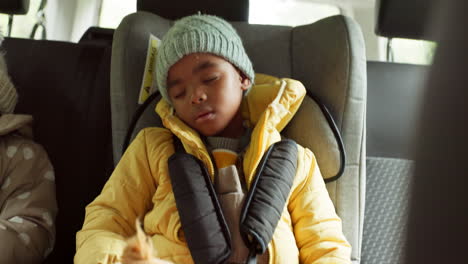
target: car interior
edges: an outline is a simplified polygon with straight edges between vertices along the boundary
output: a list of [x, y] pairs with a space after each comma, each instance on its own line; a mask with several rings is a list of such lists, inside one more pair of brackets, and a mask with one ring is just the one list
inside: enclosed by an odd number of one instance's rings
[[[461, 172], [466, 165], [464, 151], [466, 130], [464, 97], [467, 76], [465, 69], [467, 39], [465, 29], [468, 21], [464, 16], [468, 6], [462, 1], [437, 1], [369, 0], [376, 10], [372, 28], [382, 38], [402, 38], [437, 41], [438, 45], [433, 65], [425, 65], [368, 59], [366, 53], [366, 37], [360, 24], [346, 14], [330, 16], [309, 24], [294, 26], [252, 24], [248, 22], [249, 1], [177, 0], [169, 1], [137, 0], [135, 12], [124, 17], [115, 29], [93, 26], [88, 28], [77, 42], [6, 36], [2, 47], [8, 64], [9, 73], [21, 97], [15, 112], [34, 115], [34, 139], [44, 146], [55, 168], [58, 209], [55, 248], [43, 263], [64, 263], [72, 261], [75, 251], [75, 234], [82, 227], [86, 207], [99, 193], [121, 157], [126, 136], [131, 140], [142, 128], [163, 125], [154, 110], [156, 101], [149, 102], [142, 110], [138, 100], [147, 60], [148, 42], [152, 36], [161, 39], [176, 19], [199, 12], [216, 15], [231, 21], [240, 36], [257, 72], [300, 80], [307, 89], [307, 97], [294, 119], [285, 129], [283, 134], [310, 148], [316, 155], [330, 196], [343, 223], [343, 232], [352, 246], [352, 263], [371, 264], [396, 263], [462, 263], [462, 235], [467, 234], [466, 213], [462, 187], [467, 180]], [[29, 13], [30, 0], [1, 0], [0, 13], [9, 15], [9, 25], [16, 16]], [[464, 208], [445, 207], [438, 198], [446, 198], [451, 205], [461, 202]], [[464, 227], [453, 226], [444, 216], [456, 219], [453, 223]], [[444, 249], [450, 256], [440, 257]], [[447, 144], [436, 144], [442, 140]]]

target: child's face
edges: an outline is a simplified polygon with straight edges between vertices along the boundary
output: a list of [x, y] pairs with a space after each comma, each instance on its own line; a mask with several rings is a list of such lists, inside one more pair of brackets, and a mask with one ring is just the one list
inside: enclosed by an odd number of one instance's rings
[[169, 69], [167, 83], [168, 94], [174, 108], [177, 116], [194, 129], [205, 136], [220, 136], [231, 137], [240, 136], [243, 130], [242, 121], [239, 110], [243, 95], [243, 91], [247, 90], [250, 85], [250, 80], [242, 76], [239, 72], [232, 64], [220, 57], [206, 53], [194, 53], [184, 57], [175, 64]]

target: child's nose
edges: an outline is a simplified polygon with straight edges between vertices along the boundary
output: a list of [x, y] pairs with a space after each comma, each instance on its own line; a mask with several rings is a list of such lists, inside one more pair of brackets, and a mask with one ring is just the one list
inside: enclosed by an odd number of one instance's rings
[[203, 88], [195, 88], [192, 94], [192, 99], [191, 97], [192, 104], [198, 104], [203, 102], [206, 101], [207, 97], [207, 95]]

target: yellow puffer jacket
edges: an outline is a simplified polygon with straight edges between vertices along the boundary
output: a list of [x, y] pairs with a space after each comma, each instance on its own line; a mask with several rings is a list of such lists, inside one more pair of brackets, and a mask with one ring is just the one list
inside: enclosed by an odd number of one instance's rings
[[[172, 141], [173, 134], [180, 138], [187, 152], [203, 161], [213, 180], [214, 174], [214, 167], [209, 154], [197, 132], [187, 126], [173, 114], [173, 109], [163, 100], [158, 103], [156, 109], [166, 128], [149, 128], [142, 130], [127, 150], [99, 196], [86, 208], [86, 217], [82, 230], [77, 233], [77, 252], [74, 259], [76, 264], [107, 263], [118, 263], [125, 244], [124, 239], [135, 234], [134, 224], [136, 218], [143, 217], [144, 231], [151, 236], [159, 258], [180, 264], [193, 263], [187, 244], [185, 243], [168, 173], [167, 159], [174, 153]], [[268, 248], [270, 264], [319, 263], [351, 263], [350, 258], [351, 249], [342, 232], [341, 221], [335, 212], [314, 156], [310, 150], [298, 146], [298, 159], [297, 172], [288, 201]], [[290, 79], [279, 79], [269, 76], [257, 74], [255, 85], [244, 100], [242, 106], [243, 117], [254, 127], [249, 145], [246, 151], [243, 166], [247, 184], [250, 186], [257, 166], [268, 147], [281, 139], [280, 132], [291, 119], [299, 107], [305, 95], [305, 89], [301, 83]]]

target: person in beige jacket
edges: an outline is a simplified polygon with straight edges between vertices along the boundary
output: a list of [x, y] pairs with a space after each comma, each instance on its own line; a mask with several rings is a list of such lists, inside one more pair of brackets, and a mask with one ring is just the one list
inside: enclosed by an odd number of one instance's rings
[[[54, 171], [47, 154], [43, 148], [32, 140], [32, 116], [12, 114], [17, 102], [18, 95], [15, 88], [9, 77], [3, 53], [0, 53], [0, 263], [41, 263], [52, 250], [54, 244], [55, 234], [54, 222], [57, 211], [57, 206], [55, 194], [55, 180]], [[0, 46], [3, 38], [0, 33]]]

